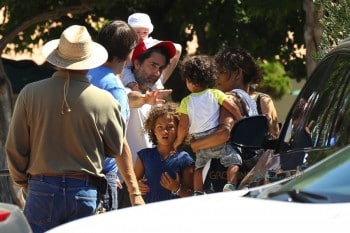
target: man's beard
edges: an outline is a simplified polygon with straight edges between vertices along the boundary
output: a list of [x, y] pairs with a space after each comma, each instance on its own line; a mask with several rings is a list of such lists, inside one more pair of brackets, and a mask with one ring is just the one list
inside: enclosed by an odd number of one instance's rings
[[134, 73], [135, 77], [135, 78], [142, 93], [144, 93], [150, 90], [151, 90], [154, 85], [156, 81], [155, 82], [151, 82], [146, 78], [142, 75]]

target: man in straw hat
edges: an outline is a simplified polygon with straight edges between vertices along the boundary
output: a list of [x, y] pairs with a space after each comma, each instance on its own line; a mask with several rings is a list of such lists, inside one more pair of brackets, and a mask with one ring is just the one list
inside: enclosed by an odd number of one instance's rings
[[106, 190], [106, 182], [102, 171], [105, 154], [115, 157], [121, 172], [124, 177], [129, 189], [133, 194], [131, 201], [133, 205], [144, 204], [140, 193], [132, 166], [132, 161], [130, 157], [121, 156], [125, 133], [125, 123], [121, 116], [119, 103], [109, 93], [90, 84], [86, 74], [88, 70], [101, 65], [107, 60], [107, 52], [100, 44], [93, 42], [86, 28], [78, 25], [73, 25], [64, 30], [60, 38], [46, 43], [43, 48], [43, 53], [49, 63], [57, 67], [58, 71], [50, 78], [29, 84], [21, 91], [17, 99], [6, 143], [7, 160], [11, 176], [14, 182], [21, 187], [27, 195], [24, 212], [34, 232], [42, 232], [69, 221], [94, 214], [96, 209], [100, 193]]

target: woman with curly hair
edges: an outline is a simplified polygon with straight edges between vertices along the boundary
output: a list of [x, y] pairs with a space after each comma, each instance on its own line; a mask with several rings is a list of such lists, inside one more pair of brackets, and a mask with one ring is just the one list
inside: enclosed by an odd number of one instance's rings
[[155, 106], [150, 112], [148, 117], [144, 123], [144, 130], [148, 135], [152, 143], [157, 147], [141, 149], [138, 153], [134, 170], [139, 183], [140, 190], [146, 203], [154, 202], [192, 195], [194, 162], [188, 153], [182, 150], [174, 151], [173, 146], [177, 135], [177, 131], [179, 120], [179, 116], [176, 111], [178, 104], [168, 102], [167, 104]]
[[[226, 110], [225, 108], [221, 108], [220, 115], [220, 124], [217, 130], [211, 134], [196, 140], [191, 140], [191, 147], [194, 152], [221, 145], [229, 140], [231, 130], [235, 122], [243, 117], [256, 115], [258, 114], [255, 101], [249, 96], [249, 88], [252, 83], [259, 83], [263, 78], [261, 69], [252, 55], [246, 49], [232, 47], [219, 51], [214, 57], [216, 66], [218, 73], [218, 77], [216, 81], [216, 87], [230, 96], [230, 101], [236, 105], [237, 111], [236, 116]], [[223, 187], [224, 191], [234, 190], [237, 186], [239, 182], [237, 178], [240, 170], [243, 166], [239, 165], [230, 171], [236, 179], [230, 181]], [[231, 174], [227, 174], [228, 177]]]
[[[217, 77], [216, 67], [213, 59], [205, 55], [197, 55], [184, 60], [180, 66], [180, 72], [183, 79], [185, 79], [187, 87], [190, 90], [191, 94], [182, 99], [178, 112], [181, 114], [180, 119], [177, 138], [174, 144], [174, 148], [177, 149], [186, 137], [188, 133], [195, 139], [203, 137], [216, 131], [219, 124], [219, 118], [220, 106], [222, 106], [238, 118], [239, 109], [235, 105], [230, 102], [229, 97], [219, 90], [214, 88]], [[202, 172], [207, 162], [213, 158], [220, 159], [221, 164], [227, 168], [227, 180], [229, 184], [236, 180], [235, 174], [230, 170], [235, 170], [242, 162], [240, 155], [232, 146], [225, 142], [220, 145], [202, 150], [196, 152], [196, 157], [194, 179], [194, 195], [199, 195], [203, 194], [203, 177]]]

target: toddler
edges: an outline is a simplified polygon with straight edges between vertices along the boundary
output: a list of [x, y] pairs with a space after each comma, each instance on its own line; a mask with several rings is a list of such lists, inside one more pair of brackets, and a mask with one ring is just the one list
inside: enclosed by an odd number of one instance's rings
[[[236, 106], [230, 102], [228, 96], [218, 89], [213, 89], [216, 79], [216, 69], [214, 61], [210, 57], [203, 55], [199, 55], [184, 60], [180, 67], [180, 72], [182, 77], [186, 82], [187, 88], [192, 92], [182, 100], [178, 112], [181, 114], [177, 137], [174, 146], [175, 151], [180, 146], [188, 133], [195, 139], [203, 137], [214, 132], [217, 128], [219, 124], [219, 116], [220, 106], [222, 106], [230, 112], [234, 116], [239, 117]], [[206, 163], [212, 158], [219, 158], [222, 165], [227, 168], [227, 184], [224, 188], [225, 191], [235, 190], [237, 181], [236, 172], [242, 162], [240, 155], [230, 144], [226, 143], [216, 147], [198, 151], [196, 157], [194, 179], [194, 195], [198, 195], [203, 194], [203, 183], [202, 170]]]

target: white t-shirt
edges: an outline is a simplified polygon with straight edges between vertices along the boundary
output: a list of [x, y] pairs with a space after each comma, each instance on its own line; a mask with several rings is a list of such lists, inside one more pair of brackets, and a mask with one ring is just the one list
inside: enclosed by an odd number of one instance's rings
[[138, 108], [131, 108], [130, 111], [130, 116], [126, 133], [126, 137], [130, 147], [133, 158], [133, 162], [135, 163], [137, 156], [137, 152], [141, 150], [141, 149], [148, 148], [152, 147], [152, 144], [149, 139], [148, 134], [144, 134], [144, 122], [145, 120], [148, 116], [150, 109], [151, 111], [152, 106], [148, 104], [144, 104], [142, 107]]
[[181, 113], [188, 115], [189, 119], [189, 133], [192, 134], [203, 132], [213, 128], [217, 127], [219, 123], [219, 116], [220, 106], [224, 100], [227, 96], [222, 92], [217, 89], [207, 89], [196, 93], [192, 93], [184, 98], [182, 100], [178, 110]]

